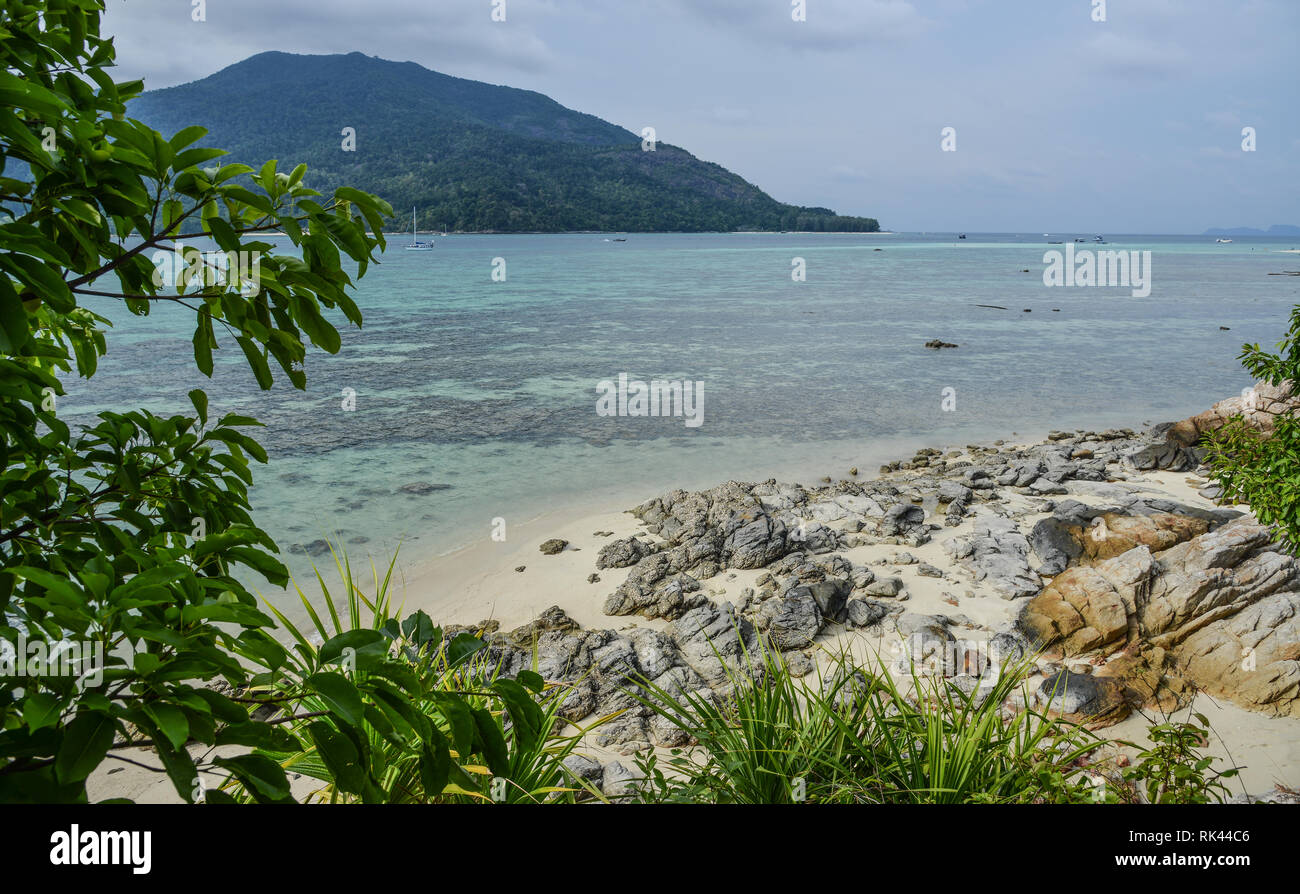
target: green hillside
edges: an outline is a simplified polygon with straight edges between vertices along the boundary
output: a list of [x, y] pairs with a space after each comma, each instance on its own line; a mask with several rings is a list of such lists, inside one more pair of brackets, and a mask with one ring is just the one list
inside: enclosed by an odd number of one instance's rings
[[[420, 227], [465, 231], [730, 231], [739, 229], [877, 232], [875, 219], [837, 216], [829, 209], [783, 205], [735, 174], [661, 141], [654, 152], [642, 152], [640, 136], [593, 116], [575, 112], [538, 93], [450, 77], [411, 63], [397, 63], [360, 55], [309, 56], [270, 52], [256, 55], [199, 81], [146, 93], [131, 104], [130, 114], [164, 133], [198, 123], [211, 131], [203, 143], [230, 149], [230, 159], [258, 166], [269, 158], [310, 165], [309, 183], [324, 193], [343, 183], [380, 195], [400, 211], [395, 226], [409, 226], [400, 209], [418, 208]], [[343, 150], [343, 128], [355, 128], [355, 152]]]

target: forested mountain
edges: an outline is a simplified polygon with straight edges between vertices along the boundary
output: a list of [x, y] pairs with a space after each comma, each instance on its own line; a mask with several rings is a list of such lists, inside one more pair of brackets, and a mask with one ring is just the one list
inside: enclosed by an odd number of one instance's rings
[[[411, 63], [392, 62], [359, 54], [316, 56], [268, 52], [254, 56], [197, 82], [148, 92], [132, 103], [128, 114], [167, 134], [196, 123], [211, 131], [201, 143], [231, 150], [230, 160], [258, 166], [269, 158], [309, 164], [308, 182], [322, 193], [344, 183], [382, 196], [398, 211], [397, 227], [413, 205], [418, 208], [420, 227], [457, 231], [728, 231], [740, 229], [851, 231], [878, 231], [875, 219], [838, 216], [828, 209], [784, 205], [733, 173], [661, 141], [654, 152], [643, 152], [640, 136], [595, 117], [568, 109], [539, 93], [451, 77]], [[344, 128], [355, 130], [355, 151], [344, 150]]]

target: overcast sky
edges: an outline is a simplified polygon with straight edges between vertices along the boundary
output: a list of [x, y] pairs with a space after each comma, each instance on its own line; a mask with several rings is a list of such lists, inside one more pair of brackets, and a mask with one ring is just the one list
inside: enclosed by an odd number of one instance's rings
[[[806, 0], [806, 22], [793, 21], [791, 0], [505, 0], [505, 22], [492, 21], [495, 0], [205, 0], [205, 21], [193, 21], [193, 0], [108, 0], [107, 32], [116, 38], [120, 78], [143, 77], [150, 88], [197, 79], [258, 52], [337, 53], [357, 51], [454, 75], [540, 91], [568, 106], [638, 131], [653, 125], [659, 138], [726, 166], [783, 201], [878, 217], [891, 230], [1199, 233], [1208, 227], [1300, 224], [1300, 53], [1300, 0], [1105, 0], [1105, 22], [1094, 21], [1094, 0]], [[941, 151], [943, 128], [956, 129], [956, 152]], [[1255, 128], [1256, 152], [1242, 151], [1243, 127]]]

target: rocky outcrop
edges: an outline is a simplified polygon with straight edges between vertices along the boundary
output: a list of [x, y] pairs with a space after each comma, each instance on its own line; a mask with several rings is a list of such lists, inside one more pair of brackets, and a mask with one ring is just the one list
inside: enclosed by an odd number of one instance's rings
[[1157, 552], [1190, 539], [1243, 514], [1234, 510], [1204, 510], [1161, 499], [1130, 495], [1117, 506], [1095, 507], [1073, 500], [1064, 500], [1055, 505], [1052, 515], [1036, 522], [1028, 537], [1031, 548], [1042, 564], [1036, 569], [1039, 574], [1053, 577], [1074, 562], [1110, 558], [1140, 545]]
[[1194, 469], [1204, 458], [1204, 449], [1197, 446], [1204, 435], [1217, 430], [1239, 415], [1246, 424], [1266, 435], [1271, 434], [1278, 416], [1300, 409], [1300, 396], [1294, 394], [1290, 382], [1276, 387], [1266, 382], [1260, 382], [1251, 388], [1244, 389], [1242, 394], [1217, 402], [1211, 409], [1181, 421], [1158, 426], [1150, 432], [1149, 442], [1126, 455], [1126, 464], [1137, 470], [1160, 469], [1178, 471]]
[[1156, 666], [1198, 688], [1255, 709], [1300, 717], [1300, 589], [1295, 558], [1280, 551], [1265, 527], [1242, 519], [1155, 553], [1146, 544], [1104, 561], [1067, 569], [1026, 606], [1019, 622], [1030, 638], [1067, 656], [1095, 655], [1105, 657], [1122, 650], [1141, 653], [1162, 650]]
[[1271, 434], [1278, 416], [1300, 409], [1300, 396], [1294, 394], [1290, 382], [1278, 387], [1261, 381], [1241, 394], [1215, 403], [1211, 409], [1174, 424], [1165, 432], [1167, 439], [1187, 447], [1195, 446], [1202, 436], [1220, 428], [1233, 418], [1239, 416], [1249, 425], [1264, 434]]
[[1039, 576], [1031, 569], [1028, 558], [1030, 549], [1029, 542], [1011, 519], [990, 516], [976, 522], [973, 532], [968, 536], [954, 538], [944, 544], [945, 551], [957, 562], [972, 573], [976, 581], [987, 581], [1005, 600], [1035, 595], [1043, 585]]
[[598, 553], [596, 564], [597, 569], [623, 568], [635, 565], [642, 559], [657, 552], [657, 548], [651, 544], [635, 536], [622, 539], [614, 540], [604, 545]]
[[[1300, 698], [1300, 611], [1295, 562], [1272, 547], [1265, 530], [1227, 509], [1199, 509], [1152, 494], [1135, 469], [1191, 468], [1201, 460], [1195, 449], [1170, 436], [1171, 423], [1141, 435], [1127, 429], [1098, 432], [1054, 432], [1046, 442], [1026, 447], [976, 446], [946, 453], [930, 447], [884, 467], [876, 480], [847, 479], [818, 486], [731, 482], [701, 492], [673, 491], [632, 509], [645, 530], [604, 544], [594, 558], [598, 570], [614, 570], [604, 612], [668, 620], [666, 629], [582, 630], [557, 608], [513, 632], [489, 632], [489, 655], [507, 674], [536, 665], [546, 679], [570, 683], [560, 710], [567, 720], [618, 714], [593, 734], [598, 744], [680, 746], [690, 735], [639, 702], [652, 685], [672, 694], [718, 702], [759, 665], [758, 652], [772, 650], [794, 676], [811, 673], [818, 641], [853, 630], [898, 647], [894, 670], [941, 674], [964, 692], [987, 691], [1004, 654], [1014, 661], [1041, 643], [1068, 664], [1039, 663], [1048, 676], [1031, 699], [1050, 711], [1094, 724], [1117, 720], [1131, 703], [1177, 701], [1197, 687], [1267, 712], [1296, 713]], [[1016, 603], [1017, 626], [992, 632], [963, 616], [909, 611], [908, 581], [920, 591], [927, 578], [948, 581], [967, 573], [978, 585], [961, 599], [994, 593]], [[951, 565], [896, 550], [875, 559], [875, 571], [841, 553], [859, 546], [920, 547], [947, 526], [960, 529], [941, 543]], [[585, 779], [598, 788], [621, 781], [584, 765]], [[759, 572], [727, 596], [735, 572]], [[945, 604], [961, 605], [955, 593], [944, 593]]]

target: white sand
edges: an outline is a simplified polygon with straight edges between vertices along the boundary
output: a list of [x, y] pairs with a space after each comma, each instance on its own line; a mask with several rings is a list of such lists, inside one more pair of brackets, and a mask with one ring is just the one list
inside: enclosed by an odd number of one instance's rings
[[[575, 517], [546, 516], [507, 529], [504, 542], [485, 540], [460, 551], [411, 565], [395, 584], [402, 615], [423, 608], [438, 624], [474, 624], [491, 618], [507, 630], [526, 623], [556, 604], [585, 628], [666, 627], [667, 621], [603, 615], [604, 600], [629, 573], [629, 569], [595, 570], [596, 555], [603, 544], [645, 530], [634, 516], [612, 508]], [[898, 576], [905, 582], [908, 612], [967, 616], [977, 628], [953, 628], [957, 638], [984, 640], [1020, 608], [956, 570], [943, 550], [943, 541], [971, 530], [970, 518], [958, 528], [946, 528], [924, 546], [866, 545], [838, 551], [849, 560], [872, 567], [879, 576]], [[1207, 752], [1245, 767], [1233, 790], [1260, 794], [1278, 783], [1300, 788], [1300, 718], [1273, 718], [1202, 696], [1195, 706], [1210, 718], [1216, 736]], [[123, 797], [149, 802], [178, 800], [165, 776], [109, 760], [90, 777], [90, 798]], [[1186, 473], [1154, 472], [1127, 481], [1189, 505], [1210, 507]], [[830, 624], [818, 643], [833, 652], [845, 647], [864, 659], [890, 645], [878, 636]], [[702, 584], [714, 601], [733, 600], [764, 571], [726, 570]], [[1113, 739], [1144, 742], [1148, 722], [1137, 714], [1099, 733]], [[921, 576], [916, 565], [874, 564], [902, 552], [952, 573], [955, 581]], [[587, 743], [581, 750], [602, 761], [616, 756], [631, 768], [626, 748], [601, 749]], [[542, 555], [538, 545], [552, 538], [567, 540], [571, 545], [557, 555]], [[1070, 498], [1096, 506], [1113, 502], [1110, 498], [1071, 493]], [[311, 780], [297, 780], [294, 789], [300, 797], [313, 789]], [[135, 751], [131, 758], [157, 765], [145, 752]], [[1032, 499], [1005, 493], [1004, 499], [1018, 501]], [[1030, 515], [1020, 521], [1032, 524], [1042, 515]], [[599, 583], [587, 582], [592, 572], [599, 574]]]
[[[627, 537], [645, 528], [627, 512], [605, 512], [571, 520], [544, 518], [508, 531], [506, 543], [485, 542], [417, 566], [407, 575], [405, 611], [424, 610], [438, 623], [472, 624], [491, 618], [507, 630], [528, 622], [549, 606], [558, 605], [585, 628], [624, 629], [635, 626], [663, 629], [666, 621], [603, 615], [602, 604], [628, 573], [628, 569], [594, 569], [598, 549], [614, 537]], [[956, 570], [955, 581], [922, 576], [915, 565], [873, 564], [902, 552], [950, 572], [955, 568], [943, 549], [943, 541], [971, 530], [970, 518], [957, 528], [946, 528], [923, 546], [868, 545], [837, 551], [852, 562], [871, 566], [879, 576], [900, 576], [908, 592], [907, 611], [922, 614], [964, 615], [984, 628], [995, 628], [1011, 620], [1020, 607]], [[1207, 752], [1221, 759], [1230, 755], [1243, 770], [1240, 780], [1253, 795], [1268, 791], [1277, 782], [1300, 788], [1300, 718], [1276, 718], [1246, 710], [1226, 701], [1201, 696], [1194, 707], [1210, 718], [1216, 738]], [[1153, 472], [1133, 477], [1126, 483], [1147, 488], [1152, 494], [1194, 506], [1213, 509], [1213, 504], [1200, 496], [1188, 473]], [[818, 640], [828, 650], [846, 648], [864, 658], [887, 646], [881, 639], [831, 624]], [[764, 571], [727, 570], [702, 584], [714, 601], [733, 600]], [[1137, 714], [1098, 733], [1108, 738], [1144, 743], [1147, 721]], [[551, 537], [570, 541], [571, 547], [554, 556], [543, 555], [537, 547]], [[954, 636], [972, 640], [986, 640], [991, 630], [954, 627]], [[1073, 493], [1068, 497], [1090, 505], [1110, 505], [1112, 498]], [[621, 751], [588, 747], [583, 750], [600, 759]], [[1033, 499], [1004, 492], [1004, 500], [1026, 501]], [[1029, 515], [1020, 522], [1031, 524], [1044, 515]], [[599, 583], [586, 582], [593, 571], [600, 575]], [[595, 536], [600, 531], [614, 531], [613, 537]]]

